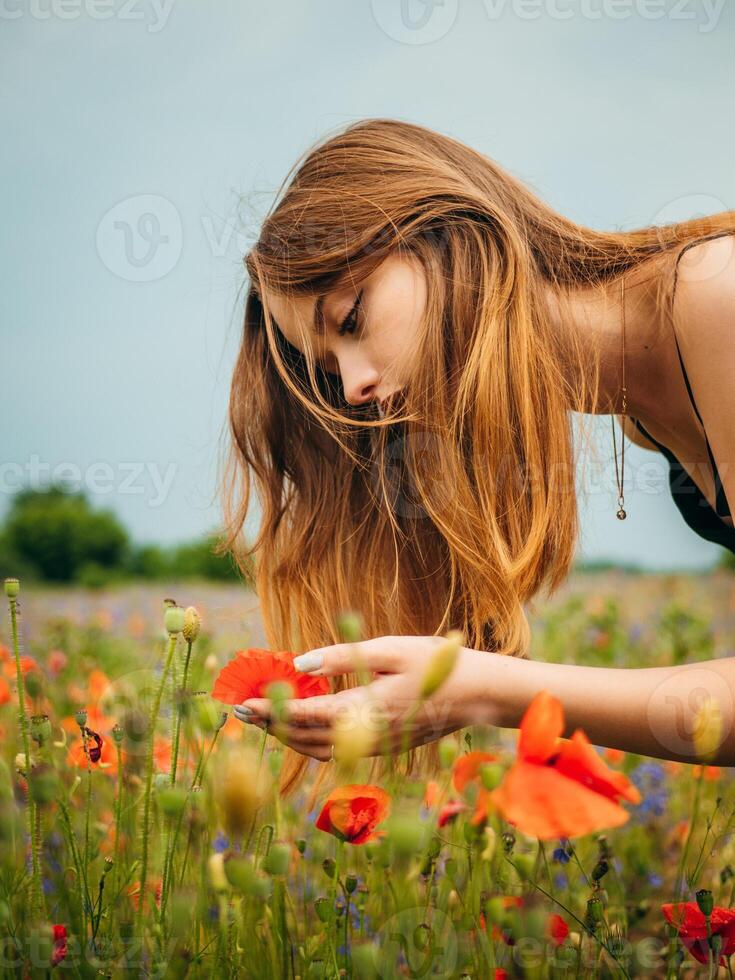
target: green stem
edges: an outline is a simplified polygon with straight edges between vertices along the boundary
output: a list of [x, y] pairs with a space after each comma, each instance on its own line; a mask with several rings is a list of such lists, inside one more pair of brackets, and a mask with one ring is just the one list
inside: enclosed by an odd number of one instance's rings
[[161, 678], [154, 699], [149, 721], [148, 741], [146, 763], [144, 801], [142, 828], [142, 843], [141, 870], [139, 882], [139, 900], [136, 915], [136, 932], [142, 940], [142, 928], [145, 899], [145, 888], [147, 881], [150, 824], [150, 810], [153, 768], [154, 744], [155, 730], [166, 680], [172, 662], [178, 634], [170, 633], [168, 650]]
[[35, 836], [35, 815], [36, 805], [33, 800], [31, 785], [32, 776], [29, 725], [25, 696], [25, 684], [20, 659], [17, 617], [17, 599], [10, 596], [9, 601], [12, 640], [16, 670], [20, 722], [21, 728], [26, 770], [26, 781], [28, 793], [28, 828], [31, 845], [32, 865], [31, 910], [34, 916], [41, 918], [43, 911], [39, 853]]
[[182, 700], [186, 695], [186, 690], [188, 677], [188, 673], [193, 641], [187, 641], [187, 649], [180, 697], [177, 697], [178, 693], [176, 690], [175, 677], [175, 663], [174, 666], [174, 695], [173, 699], [174, 717], [174, 730], [171, 767], [171, 785], [175, 784], [176, 778], [180, 736], [182, 707]]

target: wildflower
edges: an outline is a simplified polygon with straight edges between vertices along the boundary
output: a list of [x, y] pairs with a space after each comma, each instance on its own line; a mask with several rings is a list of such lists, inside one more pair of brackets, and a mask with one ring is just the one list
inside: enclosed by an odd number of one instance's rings
[[330, 681], [324, 676], [313, 676], [296, 671], [293, 665], [293, 654], [286, 652], [273, 652], [256, 648], [237, 651], [235, 655], [220, 671], [215, 681], [212, 693], [214, 699], [229, 704], [240, 704], [249, 699], [267, 697], [266, 687], [277, 680], [290, 684], [294, 692], [292, 696], [299, 699], [329, 693]]
[[459, 756], [454, 763], [452, 773], [452, 783], [457, 792], [463, 792], [469, 783], [480, 779], [480, 766], [491, 763], [496, 762], [498, 758], [496, 754], [480, 751], [472, 751]]
[[0, 676], [0, 705], [2, 705], [11, 702], [11, 693], [10, 688], [7, 682], [4, 678]]
[[51, 967], [57, 966], [67, 955], [67, 930], [63, 924], [53, 924], [53, 950], [51, 960]]
[[491, 804], [523, 833], [542, 839], [577, 836], [600, 829], [617, 826], [628, 820], [629, 814], [617, 801], [620, 796], [634, 803], [640, 802], [640, 793], [624, 774], [609, 769], [581, 729], [576, 729], [571, 739], [560, 738], [564, 725], [562, 704], [545, 689], [535, 696], [522, 719], [518, 741], [518, 757], [500, 786], [477, 801], [481, 811]]
[[[162, 892], [162, 878], [157, 878], [146, 883], [146, 891], [153, 894], [156, 905], [160, 907], [161, 896]], [[140, 894], [140, 882], [137, 881], [130, 884], [127, 890], [127, 893], [134, 908], [138, 910], [140, 902], [139, 900]]]
[[115, 748], [112, 742], [95, 731], [84, 726], [84, 732], [86, 736], [86, 753], [85, 750], [84, 741], [81, 737], [73, 742], [67, 754], [67, 764], [71, 766], [86, 769], [88, 764], [87, 755], [92, 764], [112, 774], [116, 772], [117, 761]]
[[[677, 929], [679, 938], [693, 957], [701, 963], [707, 964], [710, 950], [707, 937], [707, 920], [696, 902], [666, 903], [661, 906], [661, 910], [668, 922]], [[735, 952], [735, 909], [713, 906], [709, 921], [711, 937], [719, 937], [722, 943], [718, 960], [718, 965], [726, 966], [728, 958]]]
[[565, 920], [558, 913], [552, 913], [549, 918], [547, 925], [547, 930], [550, 937], [556, 945], [560, 945], [569, 934], [569, 928]]
[[390, 808], [390, 796], [378, 786], [370, 785], [350, 784], [333, 789], [324, 803], [316, 821], [316, 827], [332, 834], [341, 840], [353, 844], [362, 844], [375, 839], [385, 832], [376, 830], [377, 825], [387, 816]]
[[461, 801], [453, 800], [449, 800], [441, 809], [438, 816], [437, 823], [438, 827], [443, 827], [449, 822], [455, 819], [460, 813], [468, 808], [467, 804]]

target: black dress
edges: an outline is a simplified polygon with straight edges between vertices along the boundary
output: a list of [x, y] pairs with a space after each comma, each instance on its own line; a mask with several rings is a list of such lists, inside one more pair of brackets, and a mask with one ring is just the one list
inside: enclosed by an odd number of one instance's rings
[[[674, 333], [678, 356], [690, 401], [704, 432], [706, 446], [714, 476], [716, 497], [714, 510], [685, 469], [669, 448], [660, 443], [634, 417], [630, 419], [639, 431], [656, 445], [669, 462], [669, 485], [673, 499], [688, 526], [700, 536], [735, 553], [735, 528], [724, 524], [720, 517], [732, 517], [725, 493], [688, 378], [677, 339]], [[682, 253], [697, 241], [686, 246]]]

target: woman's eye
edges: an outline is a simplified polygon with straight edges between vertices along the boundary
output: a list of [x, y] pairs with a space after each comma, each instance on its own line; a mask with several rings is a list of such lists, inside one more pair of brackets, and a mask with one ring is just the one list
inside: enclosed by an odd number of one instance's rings
[[360, 291], [352, 308], [343, 321], [338, 331], [338, 335], [351, 334], [355, 331], [358, 325], [358, 313], [362, 297], [362, 291]]

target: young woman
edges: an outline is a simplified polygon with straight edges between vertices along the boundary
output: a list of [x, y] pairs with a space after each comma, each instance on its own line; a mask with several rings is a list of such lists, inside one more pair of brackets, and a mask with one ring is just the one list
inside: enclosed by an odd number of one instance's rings
[[[478, 722], [516, 728], [532, 696], [543, 687], [562, 700], [569, 734], [580, 725], [595, 744], [694, 763], [694, 719], [704, 702], [721, 712], [718, 764], [735, 766], [735, 664], [727, 659], [670, 668], [608, 669], [529, 661], [528, 605], [540, 591], [550, 595], [571, 570], [578, 530], [572, 411], [580, 422], [600, 414], [616, 415], [621, 437], [664, 454], [669, 463], [670, 491], [692, 531], [735, 552], [735, 250], [735, 211], [663, 227], [611, 232], [591, 230], [560, 216], [491, 159], [452, 139], [423, 127], [389, 119], [368, 119], [352, 125], [309, 151], [264, 222], [258, 241], [245, 258], [249, 279], [242, 344], [231, 387], [230, 418], [232, 445], [226, 484], [227, 547], [256, 560], [256, 584], [270, 648], [307, 651], [300, 668], [332, 677], [334, 694], [288, 703], [288, 724], [277, 733], [288, 747], [283, 792], [295, 787], [310, 758], [330, 760], [337, 716], [384, 721], [390, 732], [370, 754], [388, 765], [442, 633], [459, 628], [465, 644], [449, 681], [411, 719], [408, 762], [436, 760], [436, 738]], [[368, 641], [340, 645], [336, 618], [348, 609], [359, 610]], [[254, 489], [262, 512], [259, 535], [250, 548], [238, 541]], [[236, 709], [237, 716], [261, 725], [269, 721], [269, 701], [255, 699]], [[612, 422], [619, 518], [624, 518], [624, 441], [620, 470]], [[361, 667], [376, 674], [370, 683], [358, 683]]]

